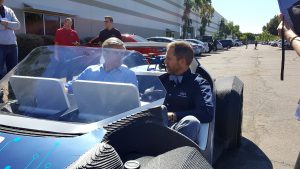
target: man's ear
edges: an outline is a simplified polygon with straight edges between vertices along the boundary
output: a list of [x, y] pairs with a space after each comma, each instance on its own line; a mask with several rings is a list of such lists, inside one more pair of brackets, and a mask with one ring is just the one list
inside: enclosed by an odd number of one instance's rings
[[186, 59], [179, 59], [179, 63], [181, 67], [183, 67], [187, 65]]

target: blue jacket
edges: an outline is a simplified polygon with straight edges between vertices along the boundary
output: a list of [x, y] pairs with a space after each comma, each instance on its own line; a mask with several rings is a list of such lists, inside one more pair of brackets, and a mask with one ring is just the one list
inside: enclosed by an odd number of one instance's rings
[[92, 65], [85, 69], [75, 80], [71, 81], [68, 82], [65, 86], [68, 90], [69, 93], [73, 93], [73, 90], [72, 85], [74, 81], [79, 80], [98, 81], [106, 82], [125, 83], [130, 83], [138, 87], [138, 82], [135, 73], [129, 69], [124, 65], [121, 65], [121, 66], [114, 69], [109, 72], [106, 72], [103, 65]]
[[166, 89], [167, 93], [164, 104], [167, 108], [169, 112], [173, 112], [177, 114], [177, 119], [180, 120], [184, 117], [190, 115], [197, 117], [201, 123], [207, 123], [212, 121], [214, 112], [213, 96], [211, 88], [209, 83], [203, 78], [199, 75], [191, 73], [190, 69], [180, 76], [181, 82], [175, 83], [172, 79], [172, 75], [167, 73], [161, 76], [160, 79], [162, 83]]

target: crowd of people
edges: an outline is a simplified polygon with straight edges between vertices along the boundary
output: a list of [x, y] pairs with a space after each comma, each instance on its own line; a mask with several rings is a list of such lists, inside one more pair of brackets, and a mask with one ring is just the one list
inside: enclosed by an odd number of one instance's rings
[[[73, 23], [72, 18], [66, 18], [64, 21], [63, 27], [57, 30], [56, 32], [54, 41], [55, 45], [73, 46], [77, 46], [80, 45], [80, 39], [76, 31], [72, 29]], [[117, 38], [121, 40], [122, 39], [120, 31], [113, 27], [113, 17], [109, 16], [105, 16], [104, 19], [104, 29], [100, 31], [99, 36], [91, 41], [92, 44], [98, 46], [102, 46], [105, 40], [106, 40], [113, 37]]]

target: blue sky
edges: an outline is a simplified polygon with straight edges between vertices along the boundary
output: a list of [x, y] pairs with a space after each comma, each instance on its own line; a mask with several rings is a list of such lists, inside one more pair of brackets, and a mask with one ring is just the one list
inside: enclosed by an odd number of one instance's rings
[[262, 28], [271, 18], [280, 13], [277, 0], [212, 0], [213, 7], [224, 17], [229, 21], [233, 21], [235, 24], [240, 25], [240, 31], [246, 33], [244, 32], [260, 33], [262, 32]]

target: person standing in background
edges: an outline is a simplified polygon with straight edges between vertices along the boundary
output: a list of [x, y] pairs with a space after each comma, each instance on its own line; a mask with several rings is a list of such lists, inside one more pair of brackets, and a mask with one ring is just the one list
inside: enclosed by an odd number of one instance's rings
[[72, 29], [73, 22], [71, 18], [66, 18], [64, 21], [64, 23], [63, 28], [58, 29], [56, 32], [55, 39], [54, 38], [55, 44], [55, 45], [72, 46], [76, 46], [80, 45], [79, 40], [80, 42], [79, 37], [76, 31]]
[[98, 37], [90, 41], [91, 44], [96, 44], [100, 46], [102, 46], [102, 43], [108, 39], [114, 37], [118, 38], [118, 39], [122, 40], [122, 37], [120, 31], [113, 27], [113, 18], [110, 16], [105, 16], [104, 19], [104, 29], [101, 31], [100, 32]]
[[16, 16], [15, 15], [14, 11], [10, 8], [4, 5], [4, 0], [0, 0], [0, 76], [1, 80], [5, 75], [4, 70], [4, 65], [6, 62], [7, 73], [11, 70], [17, 65], [18, 61], [18, 50], [16, 37], [14, 31], [20, 29], [20, 23]]
[[255, 49], [257, 49], [258, 43], [259, 42], [255, 41]]

